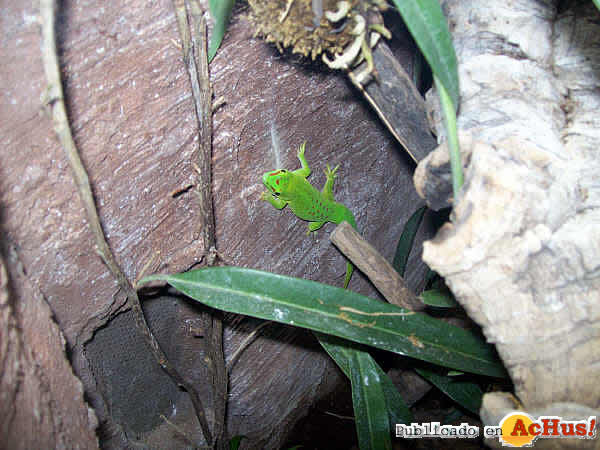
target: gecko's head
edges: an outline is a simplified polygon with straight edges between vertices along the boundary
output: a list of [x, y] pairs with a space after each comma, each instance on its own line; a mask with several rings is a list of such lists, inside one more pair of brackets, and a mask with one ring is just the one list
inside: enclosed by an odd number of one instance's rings
[[276, 196], [278, 196], [285, 191], [289, 182], [289, 172], [284, 169], [280, 169], [274, 171], [268, 172], [263, 175], [263, 181], [264, 185], [268, 188], [270, 192]]

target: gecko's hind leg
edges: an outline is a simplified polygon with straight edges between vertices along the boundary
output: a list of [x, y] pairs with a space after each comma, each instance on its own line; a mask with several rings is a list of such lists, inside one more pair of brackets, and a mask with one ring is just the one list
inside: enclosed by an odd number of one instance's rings
[[309, 221], [307, 234], [309, 234], [321, 228], [326, 222], [327, 221], [322, 221], [324, 222], [310, 222]]
[[334, 181], [337, 176], [336, 174], [339, 167], [339, 165], [332, 169], [329, 167], [328, 163], [324, 171], [326, 176], [326, 182], [322, 190], [322, 193], [326, 199], [330, 201], [334, 201], [333, 192], [333, 187]]

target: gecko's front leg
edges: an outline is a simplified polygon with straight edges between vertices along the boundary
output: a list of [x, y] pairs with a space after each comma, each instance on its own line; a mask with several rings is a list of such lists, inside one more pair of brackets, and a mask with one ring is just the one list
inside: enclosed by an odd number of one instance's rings
[[298, 148], [297, 156], [301, 164], [301, 168], [292, 172], [305, 178], [307, 178], [311, 174], [311, 170], [306, 159], [304, 155], [305, 149], [306, 141]]
[[276, 197], [271, 193], [267, 191], [263, 191], [260, 196], [260, 200], [269, 202], [272, 206], [279, 210], [283, 209], [287, 204], [288, 202]]

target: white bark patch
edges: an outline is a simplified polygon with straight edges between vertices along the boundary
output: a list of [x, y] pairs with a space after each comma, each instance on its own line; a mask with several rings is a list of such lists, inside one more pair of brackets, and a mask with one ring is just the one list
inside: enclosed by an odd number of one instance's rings
[[[449, 2], [447, 9], [459, 62], [461, 101], [458, 123], [465, 166], [465, 184], [454, 204], [452, 223], [445, 226], [435, 239], [424, 244], [423, 260], [444, 277], [460, 303], [482, 327], [489, 341], [495, 343], [514, 381], [517, 395], [526, 409], [551, 412], [559, 401], [595, 408], [600, 407], [600, 205], [600, 46], [596, 37], [600, 35], [600, 14], [591, 1], [557, 13], [552, 3], [527, 0], [497, 4], [478, 0]], [[418, 191], [429, 200], [448, 192], [446, 179], [437, 172], [448, 160], [444, 143], [420, 164], [414, 176]], [[435, 97], [429, 97], [438, 134], [444, 139]], [[485, 418], [486, 402], [481, 411]]]

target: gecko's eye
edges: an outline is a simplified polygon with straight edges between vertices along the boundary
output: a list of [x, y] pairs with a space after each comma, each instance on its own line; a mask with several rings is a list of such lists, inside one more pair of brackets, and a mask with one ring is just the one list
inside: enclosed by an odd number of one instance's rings
[[275, 191], [273, 193], [274, 196], [279, 197], [280, 195], [280, 193]]
[[286, 173], [287, 171], [285, 169], [281, 169], [282, 174], [283, 173]]

